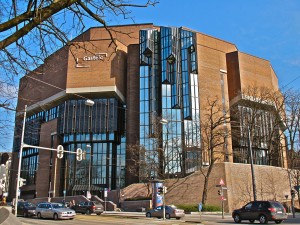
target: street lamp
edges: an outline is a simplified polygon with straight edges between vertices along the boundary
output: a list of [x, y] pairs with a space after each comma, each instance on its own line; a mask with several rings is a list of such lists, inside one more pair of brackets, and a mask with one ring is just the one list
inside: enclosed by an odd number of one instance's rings
[[[257, 201], [256, 186], [256, 181], [254, 169], [253, 156], [252, 146], [251, 137], [251, 133], [249, 123], [247, 126], [248, 146], [248, 150], [250, 154], [250, 158], [251, 172], [252, 183], [253, 195], [254, 201]], [[232, 126], [235, 127], [243, 128], [243, 126]]]
[[[88, 193], [90, 197], [91, 180], [91, 158], [92, 156], [91, 147], [90, 145], [86, 145], [87, 148], [90, 148], [90, 156], [89, 160], [88, 177]], [[89, 127], [91, 130], [92, 125], [91, 108], [95, 103], [93, 100], [88, 99], [85, 101], [85, 105], [89, 107], [89, 118], [90, 116], [88, 123], [89, 121]]]
[[86, 145], [86, 148], [89, 148], [90, 150], [89, 164], [88, 171], [88, 193], [90, 197], [91, 183], [91, 157], [92, 159], [91, 145]]
[[15, 216], [17, 216], [17, 208], [18, 202], [19, 186], [20, 178], [21, 168], [22, 158], [24, 143], [24, 135], [25, 131], [26, 115], [27, 105], [25, 105], [24, 114], [23, 123], [21, 139], [21, 146], [19, 154], [19, 159], [17, 175], [16, 193], [15, 202]]
[[254, 173], [253, 157], [252, 146], [250, 130], [249, 124], [247, 127], [248, 129], [248, 146], [250, 154], [250, 159], [251, 169], [252, 181], [253, 193], [254, 201], [256, 201], [257, 200], [256, 189], [255, 172]]
[[[165, 220], [165, 198], [164, 189], [163, 192], [163, 220]], [[160, 122], [162, 125], [166, 125], [168, 124], [168, 120], [163, 118], [161, 118]], [[165, 141], [168, 141], [168, 127], [167, 130], [167, 140]], [[165, 169], [163, 165], [163, 170], [164, 170]], [[164, 151], [161, 153], [164, 154]], [[163, 171], [161, 171], [163, 172], [165, 171]]]

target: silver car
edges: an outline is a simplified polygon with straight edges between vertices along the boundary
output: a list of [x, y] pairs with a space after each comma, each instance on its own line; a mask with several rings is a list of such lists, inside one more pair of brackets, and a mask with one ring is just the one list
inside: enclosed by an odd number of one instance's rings
[[39, 203], [36, 208], [36, 214], [38, 218], [53, 218], [54, 220], [61, 219], [74, 219], [74, 218], [76, 214], [74, 210], [67, 208], [61, 203], [45, 202], [41, 203]]
[[[180, 209], [173, 205], [168, 205], [170, 206], [165, 206], [165, 218], [168, 219], [175, 218], [178, 220], [183, 217], [185, 216], [184, 210]], [[159, 206], [155, 208], [147, 211], [146, 213], [146, 217], [153, 217], [162, 218], [163, 216], [163, 206]]]

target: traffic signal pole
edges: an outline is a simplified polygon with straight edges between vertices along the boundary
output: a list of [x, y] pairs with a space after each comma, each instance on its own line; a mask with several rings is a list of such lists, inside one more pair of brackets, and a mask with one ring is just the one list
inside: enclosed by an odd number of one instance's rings
[[[82, 160], [83, 151], [81, 149], [77, 149], [77, 151], [75, 152], [63, 150], [63, 146], [59, 145], [57, 149], [55, 149], [44, 147], [37, 146], [25, 144], [24, 141], [25, 129], [26, 121], [26, 117], [27, 105], [25, 105], [24, 114], [22, 131], [21, 140], [21, 145], [19, 155], [18, 169], [17, 174], [17, 178], [15, 203], [14, 208], [15, 206], [15, 216], [17, 216], [17, 207], [19, 199], [20, 187], [20, 183], [21, 177], [20, 179], [21, 167], [23, 151], [23, 148], [34, 148], [47, 150], [56, 151], [60, 154], [62, 150], [62, 156], [58, 158], [62, 158], [64, 152], [75, 154], [77, 155], [77, 160], [80, 161]], [[80, 157], [79, 155], [80, 153]]]
[[163, 188], [163, 220], [165, 220], [165, 194], [164, 185]]

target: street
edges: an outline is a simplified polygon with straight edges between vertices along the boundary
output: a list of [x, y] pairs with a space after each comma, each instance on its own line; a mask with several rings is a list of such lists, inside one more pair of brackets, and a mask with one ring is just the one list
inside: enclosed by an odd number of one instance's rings
[[[124, 225], [129, 224], [142, 225], [146, 224], [151, 225], [155, 225], [159, 224], [164, 225], [187, 225], [206, 224], [210, 225], [217, 224], [235, 224], [229, 214], [225, 215], [223, 220], [221, 214], [208, 214], [206, 213], [200, 216], [199, 214], [188, 214], [180, 220], [173, 219], [164, 221], [163, 219], [151, 218], [146, 218], [143, 213], [126, 213], [122, 212], [118, 213], [115, 212], [111, 213], [109, 212], [100, 216], [94, 215], [85, 215], [77, 214], [74, 220], [64, 220], [56, 221], [49, 219], [45, 219], [29, 218], [17, 217], [22, 221], [23, 225], [36, 225], [34, 224], [43, 225], [49, 224], [72, 225], [92, 225], [101, 223], [105, 225], [118, 224], [122, 224]], [[287, 225], [300, 224], [300, 215], [298, 214], [295, 219], [290, 216], [286, 221], [282, 223]], [[242, 221], [241, 225], [242, 224], [250, 224], [249, 221]], [[257, 220], [254, 224], [260, 224]], [[269, 224], [274, 224], [276, 223], [271, 221]]]

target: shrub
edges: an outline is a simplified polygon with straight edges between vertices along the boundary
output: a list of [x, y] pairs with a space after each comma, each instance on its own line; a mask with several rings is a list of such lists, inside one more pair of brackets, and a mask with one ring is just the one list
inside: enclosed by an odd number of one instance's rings
[[[186, 212], [198, 212], [198, 204], [179, 204], [175, 206], [179, 207], [178, 208], [182, 209]], [[221, 211], [221, 207], [212, 205], [204, 205], [202, 209], [202, 211], [211, 212]]]
[[136, 197], [134, 198], [128, 198], [124, 200], [127, 201], [132, 201], [147, 200], [152, 200], [152, 198], [150, 197]]

